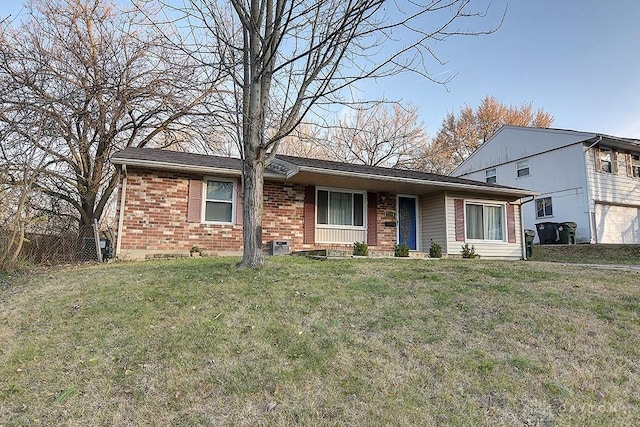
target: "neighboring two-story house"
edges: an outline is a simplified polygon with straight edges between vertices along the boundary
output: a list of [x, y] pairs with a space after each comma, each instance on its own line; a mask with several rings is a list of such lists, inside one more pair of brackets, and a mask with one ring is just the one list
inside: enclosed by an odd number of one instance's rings
[[572, 130], [504, 126], [491, 138], [483, 144], [456, 169], [452, 172], [453, 176], [533, 190], [540, 194], [523, 206], [523, 221], [526, 229], [535, 229], [535, 224], [543, 222], [577, 222], [576, 243], [640, 243], [640, 140]]

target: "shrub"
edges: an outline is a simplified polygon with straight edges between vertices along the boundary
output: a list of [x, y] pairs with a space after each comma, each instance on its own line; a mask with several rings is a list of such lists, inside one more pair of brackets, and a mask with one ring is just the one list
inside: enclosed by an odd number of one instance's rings
[[364, 242], [359, 242], [355, 241], [353, 247], [353, 255], [358, 256], [368, 256], [368, 245]]
[[408, 257], [409, 255], [409, 248], [407, 244], [405, 243], [400, 244], [402, 245], [395, 245], [394, 248], [394, 256], [397, 257]]
[[431, 242], [431, 243], [429, 251], [429, 256], [432, 258], [441, 258], [442, 256], [442, 249], [441, 245], [436, 242], [432, 241]]
[[476, 254], [474, 246], [469, 247], [468, 243], [466, 243], [466, 244], [462, 246], [461, 255], [462, 253], [462, 258], [473, 259], [479, 256]]

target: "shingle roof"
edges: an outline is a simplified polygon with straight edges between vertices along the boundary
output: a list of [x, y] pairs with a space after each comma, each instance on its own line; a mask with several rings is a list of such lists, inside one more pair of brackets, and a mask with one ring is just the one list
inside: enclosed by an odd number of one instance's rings
[[316, 159], [295, 157], [291, 156], [277, 155], [276, 158], [297, 166], [302, 167], [320, 169], [332, 171], [340, 171], [367, 175], [384, 176], [388, 177], [410, 179], [433, 182], [444, 182], [456, 184], [472, 185], [495, 188], [512, 188], [496, 184], [480, 182], [466, 179], [408, 169], [397, 169], [374, 166], [361, 165]]
[[[342, 174], [388, 178], [392, 181], [399, 180], [410, 180], [420, 184], [445, 184], [449, 187], [467, 188], [471, 187], [488, 191], [509, 192], [522, 196], [534, 194], [529, 191], [495, 184], [413, 170], [399, 169], [354, 164], [324, 160], [280, 155], [276, 155], [277, 161], [266, 169], [269, 176], [285, 177], [288, 171], [295, 175], [295, 169], [320, 173], [325, 175]], [[111, 159], [112, 163], [154, 168], [201, 170], [214, 169], [218, 170], [222, 169], [237, 173], [242, 170], [242, 161], [238, 158], [215, 156], [156, 149], [130, 147], [114, 154]], [[290, 165], [288, 169], [285, 165]]]
[[111, 161], [116, 164], [126, 163], [125, 160], [144, 161], [158, 163], [196, 166], [237, 170], [242, 170], [242, 164], [241, 159], [237, 158], [205, 155], [157, 149], [128, 147], [121, 151], [117, 152], [112, 156]]
[[[224, 169], [235, 172], [242, 172], [242, 160], [238, 158], [190, 153], [167, 150], [147, 148], [128, 147], [114, 154], [111, 158], [111, 162], [115, 164], [134, 164], [140, 166], [162, 166], [170, 169], [172, 166], [178, 168], [187, 166], [193, 169], [201, 168], [204, 169]], [[267, 167], [267, 172], [271, 175], [276, 175], [285, 176], [282, 172], [274, 168]]]

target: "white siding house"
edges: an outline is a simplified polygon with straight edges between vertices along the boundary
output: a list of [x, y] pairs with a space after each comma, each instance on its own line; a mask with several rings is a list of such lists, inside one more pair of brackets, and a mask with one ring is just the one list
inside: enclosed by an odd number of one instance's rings
[[535, 230], [538, 222], [577, 222], [576, 243], [640, 243], [640, 140], [615, 137], [601, 134], [568, 130], [504, 126], [491, 138], [483, 144], [453, 172], [453, 176], [529, 189], [540, 194], [522, 207], [525, 228]]

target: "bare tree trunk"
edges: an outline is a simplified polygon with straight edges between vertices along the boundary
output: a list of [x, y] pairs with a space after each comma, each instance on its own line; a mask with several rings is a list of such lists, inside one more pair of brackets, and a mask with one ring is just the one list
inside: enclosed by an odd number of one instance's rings
[[15, 265], [21, 252], [24, 245], [25, 239], [25, 231], [26, 225], [24, 220], [21, 220], [20, 222], [18, 234], [19, 234], [16, 242], [17, 244], [12, 254], [10, 264]]
[[243, 242], [244, 246], [242, 262], [239, 264], [239, 268], [256, 267], [260, 265], [264, 262], [264, 256], [262, 250], [262, 223], [263, 201], [264, 169], [265, 156], [262, 150], [256, 151], [247, 151], [245, 155], [243, 176], [244, 174], [244, 184], [243, 191], [244, 195], [243, 204]]
[[26, 222], [25, 218], [26, 214], [24, 212], [31, 190], [31, 182], [27, 182], [27, 185], [21, 186], [21, 192], [16, 209], [16, 214], [12, 219], [9, 226], [11, 233], [6, 247], [0, 255], [0, 270], [4, 270], [11, 271], [15, 266], [25, 241]]
[[[263, 263], [262, 240], [263, 174], [281, 140], [289, 135], [313, 108], [349, 102], [348, 88], [358, 81], [395, 75], [410, 70], [432, 81], [446, 84], [450, 78], [438, 82], [426, 67], [426, 57], [437, 59], [430, 43], [453, 35], [490, 33], [496, 30], [478, 31], [461, 29], [455, 21], [483, 17], [487, 10], [473, 11], [468, 0], [386, 2], [382, 0], [360, 0], [356, 1], [324, 0], [294, 2], [286, 0], [231, 0], [227, 2], [186, 0], [183, 6], [173, 6], [173, 10], [183, 11], [186, 26], [198, 21], [207, 34], [202, 38], [197, 30], [189, 38], [196, 51], [222, 52], [217, 66], [237, 89], [242, 88], [242, 96], [235, 97], [233, 103], [223, 102], [221, 119], [232, 129], [243, 157], [244, 196], [244, 255], [239, 267], [254, 267]], [[160, 0], [160, 4], [172, 10], [171, 1]], [[436, 18], [433, 23], [429, 23], [432, 12]]]

